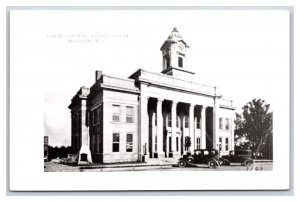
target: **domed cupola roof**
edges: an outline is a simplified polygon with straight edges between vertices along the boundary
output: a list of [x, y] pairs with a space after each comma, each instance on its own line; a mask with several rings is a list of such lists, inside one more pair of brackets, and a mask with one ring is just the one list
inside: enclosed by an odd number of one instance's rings
[[189, 45], [184, 41], [182, 36], [179, 32], [175, 26], [172, 31], [169, 35], [167, 39], [163, 44], [161, 47], [161, 51], [162, 50], [164, 49], [166, 45], [179, 42], [180, 41], [184, 43], [186, 47], [189, 47]]
[[176, 27], [174, 27], [172, 31], [168, 37], [167, 41], [168, 40], [173, 41], [177, 41], [182, 40], [182, 36], [178, 31]]

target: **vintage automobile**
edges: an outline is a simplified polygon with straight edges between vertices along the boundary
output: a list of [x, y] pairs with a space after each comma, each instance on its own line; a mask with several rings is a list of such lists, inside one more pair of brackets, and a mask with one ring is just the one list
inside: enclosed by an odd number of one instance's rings
[[194, 154], [193, 155], [189, 154], [185, 155], [181, 158], [179, 159], [178, 166], [181, 167], [194, 166], [198, 164], [207, 164], [209, 168], [217, 168], [215, 167], [219, 166], [218, 159], [218, 151], [214, 149], [202, 149], [198, 150], [195, 150]]
[[219, 157], [219, 161], [220, 165], [230, 165], [232, 163], [241, 163], [243, 165], [247, 166], [251, 166], [253, 163], [252, 155], [252, 151], [250, 150], [233, 150], [229, 152], [229, 155], [223, 156], [220, 159]]

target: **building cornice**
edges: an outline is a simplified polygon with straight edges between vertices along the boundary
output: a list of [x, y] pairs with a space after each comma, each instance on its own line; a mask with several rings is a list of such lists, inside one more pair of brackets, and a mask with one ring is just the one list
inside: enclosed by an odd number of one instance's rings
[[219, 104], [221, 105], [218, 107], [225, 109], [234, 110], [237, 108], [232, 106], [223, 105]]
[[124, 92], [129, 92], [135, 94], [139, 94], [140, 92], [139, 90], [135, 90], [126, 88], [124, 88], [113, 86], [102, 84], [100, 84], [101, 88], [106, 89], [117, 91]]
[[179, 92], [183, 92], [193, 94], [205, 96], [215, 98], [220, 98], [223, 96], [220, 94], [216, 94], [203, 92], [189, 89], [179, 88], [176, 86], [169, 86], [163, 85], [159, 83], [154, 82], [150, 80], [143, 79], [139, 79], [140, 82], [145, 84], [149, 86], [155, 86], [164, 89], [173, 90]]

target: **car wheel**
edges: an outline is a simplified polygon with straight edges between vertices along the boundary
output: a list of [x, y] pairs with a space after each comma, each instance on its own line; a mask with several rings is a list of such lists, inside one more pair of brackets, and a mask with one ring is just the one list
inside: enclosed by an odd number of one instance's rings
[[209, 160], [208, 163], [208, 167], [211, 168], [215, 168], [219, 165], [218, 164], [215, 160], [211, 159], [213, 160]]
[[186, 162], [184, 161], [179, 161], [178, 166], [181, 167], [186, 167]]
[[249, 159], [247, 159], [246, 161], [245, 159], [244, 165], [248, 167], [252, 165], [253, 163], [253, 161]]

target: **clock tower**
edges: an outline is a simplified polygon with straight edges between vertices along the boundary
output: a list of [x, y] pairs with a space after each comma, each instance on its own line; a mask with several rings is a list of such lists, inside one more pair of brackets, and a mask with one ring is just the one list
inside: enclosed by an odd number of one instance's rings
[[195, 74], [194, 73], [194, 72], [189, 71], [187, 67], [187, 54], [189, 47], [189, 45], [183, 40], [182, 35], [178, 32], [177, 28], [173, 28], [173, 30], [170, 34], [167, 39], [163, 44], [160, 49], [162, 51], [163, 61], [163, 68], [162, 73], [169, 75], [171, 75], [176, 77], [185, 76], [190, 77]]

